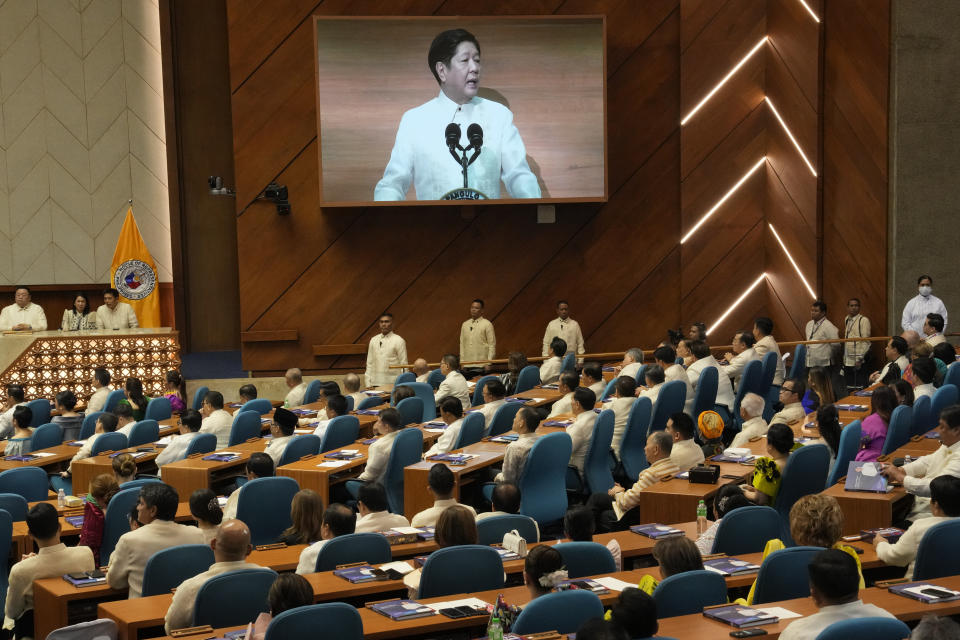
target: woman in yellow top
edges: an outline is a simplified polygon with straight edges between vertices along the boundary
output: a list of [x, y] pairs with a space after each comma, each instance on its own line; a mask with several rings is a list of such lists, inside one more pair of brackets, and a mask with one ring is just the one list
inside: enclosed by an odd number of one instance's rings
[[755, 504], [772, 506], [775, 502], [782, 480], [782, 473], [791, 451], [795, 448], [794, 435], [790, 427], [780, 422], [769, 427], [766, 438], [766, 447], [769, 457], [758, 457], [755, 463], [755, 470], [751, 485], [742, 485], [741, 488], [746, 498]]

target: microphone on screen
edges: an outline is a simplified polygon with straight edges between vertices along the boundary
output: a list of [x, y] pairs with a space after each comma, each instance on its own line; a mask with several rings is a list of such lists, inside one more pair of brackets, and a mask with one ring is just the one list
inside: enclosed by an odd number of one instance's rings
[[473, 148], [474, 152], [469, 160], [468, 165], [473, 163], [480, 154], [483, 143], [483, 132], [482, 128], [479, 124], [473, 123], [467, 127], [467, 137], [470, 143], [467, 149]]
[[459, 140], [461, 136], [461, 129], [459, 125], [451, 122], [446, 126], [445, 133], [445, 141], [449, 151], [459, 165], [461, 162], [461, 158], [456, 152], [457, 148], [462, 148], [459, 144]]

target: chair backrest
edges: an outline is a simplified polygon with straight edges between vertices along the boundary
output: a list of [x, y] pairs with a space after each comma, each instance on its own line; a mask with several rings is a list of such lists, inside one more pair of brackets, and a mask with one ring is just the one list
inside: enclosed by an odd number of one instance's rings
[[254, 412], [258, 415], [268, 414], [273, 408], [271, 401], [266, 398], [255, 398], [244, 403], [237, 412], [246, 412], [250, 411]]
[[185, 580], [207, 571], [215, 561], [213, 550], [209, 545], [199, 544], [184, 544], [163, 549], [152, 554], [146, 563], [143, 576], [142, 597], [167, 594]]
[[363, 399], [356, 408], [356, 410], [363, 410], [370, 409], [374, 407], [379, 406], [384, 403], [384, 399], [380, 396], [370, 396]]
[[35, 428], [32, 434], [30, 446], [32, 452], [62, 444], [63, 440], [63, 431], [59, 424], [53, 423], [47, 423]]
[[484, 375], [476, 383], [471, 401], [472, 405], [476, 406], [477, 405], [483, 404], [483, 390], [489, 381], [500, 378], [499, 376], [493, 375]]
[[48, 640], [116, 640], [118, 636], [118, 626], [114, 620], [105, 618], [75, 624], [60, 628], [51, 632], [46, 636]]
[[30, 426], [35, 428], [50, 422], [51, 409], [49, 400], [45, 398], [39, 398], [27, 402], [26, 406], [32, 410], [32, 417]]
[[402, 427], [421, 422], [421, 418], [423, 414], [423, 400], [418, 397], [409, 397], [403, 399], [397, 404], [396, 409], [400, 413]]
[[562, 556], [569, 578], [577, 578], [591, 575], [617, 572], [616, 563], [609, 549], [602, 544], [595, 542], [566, 542], [553, 546]]
[[809, 588], [808, 565], [814, 556], [824, 550], [822, 547], [798, 546], [774, 551], [765, 558], [758, 573], [755, 585], [753, 605], [784, 600], [809, 597]]
[[645, 376], [647, 365], [642, 363], [637, 372], [635, 378], [635, 382], [639, 385], [645, 384]]
[[776, 352], [770, 351], [765, 354], [762, 358], [762, 369], [761, 390], [760, 395], [765, 396], [773, 384], [776, 373], [778, 361], [778, 356]]
[[134, 424], [130, 431], [128, 439], [128, 446], [133, 447], [156, 442], [159, 438], [159, 425], [156, 419], [147, 418]]
[[200, 386], [195, 392], [192, 399], [191, 408], [195, 410], [200, 411], [202, 404], [204, 398], [209, 391], [209, 387], [205, 386]]
[[640, 473], [649, 466], [645, 453], [645, 449], [652, 412], [652, 404], [650, 399], [646, 397], [640, 397], [634, 402], [629, 413], [619, 454], [625, 473], [631, 481], [636, 481]]
[[960, 403], [960, 393], [958, 393], [958, 387], [952, 384], [943, 384], [934, 394], [931, 400], [931, 413], [935, 427], [939, 420], [940, 414], [944, 408]]
[[521, 493], [521, 504], [520, 513], [531, 517], [541, 524], [556, 522], [564, 518], [568, 505], [566, 489], [566, 477], [567, 467], [572, 451], [572, 438], [565, 432], [556, 432], [540, 436], [531, 448], [518, 482]]
[[228, 442], [228, 446], [235, 446], [245, 442], [251, 438], [259, 438], [262, 434], [262, 425], [260, 415], [255, 411], [238, 411], [234, 415]]
[[99, 418], [99, 416], [106, 412], [103, 411], [99, 411], [85, 414], [81, 427], [78, 439], [84, 440], [89, 438], [95, 433], [96, 423]]
[[924, 434], [936, 426], [933, 418], [931, 400], [931, 396], [921, 396], [915, 400], [912, 409], [912, 415], [911, 436]]
[[454, 594], [498, 589], [504, 587], [504, 572], [499, 553], [493, 547], [480, 545], [461, 545], [439, 549], [431, 553], [423, 567], [417, 598], [439, 597]]
[[795, 502], [803, 496], [823, 491], [829, 470], [830, 456], [827, 446], [822, 444], [808, 444], [791, 453], [782, 472], [781, 486], [775, 501], [774, 507], [780, 515], [782, 526], [782, 538], [785, 542], [791, 540], [789, 530], [789, 512]]
[[842, 477], [846, 476], [849, 467], [849, 463], [854, 460], [859, 449], [862, 432], [860, 420], [856, 420], [843, 428], [840, 435], [838, 450], [833, 467], [830, 472], [825, 486], [830, 487], [836, 484]]
[[528, 365], [522, 369], [518, 375], [514, 393], [520, 393], [531, 389], [541, 383], [539, 372], [539, 368], [535, 365]]
[[281, 457], [278, 467], [298, 461], [304, 456], [309, 455], [314, 455], [319, 453], [321, 442], [321, 437], [311, 434], [305, 434], [303, 435], [298, 435], [288, 442]]
[[351, 412], [354, 411], [355, 407], [355, 403], [353, 395], [348, 395], [347, 397], [346, 395], [347, 405], [347, 411]]
[[416, 382], [416, 376], [413, 372], [407, 371], [401, 373], [396, 376], [394, 383], [395, 387], [401, 383], [410, 382]]
[[162, 480], [158, 478], [140, 478], [125, 482], [121, 485], [123, 489], [140, 488], [146, 485], [154, 483], [162, 483]]
[[128, 440], [125, 434], [118, 432], [107, 432], [99, 435], [93, 445], [91, 451], [91, 456], [95, 456], [106, 451], [118, 451], [128, 447]]
[[189, 444], [184, 454], [184, 458], [197, 453], [211, 453], [215, 451], [217, 447], [217, 439], [215, 434], [211, 433], [197, 433]]
[[502, 543], [504, 535], [509, 532], [515, 530], [529, 543], [539, 542], [539, 532], [536, 522], [530, 517], [518, 514], [508, 514], [492, 516], [477, 520], [478, 538], [478, 544], [483, 545], [498, 544]]
[[308, 383], [304, 395], [303, 403], [306, 404], [317, 402], [323, 385], [322, 381], [318, 379], [314, 379]]
[[108, 394], [104, 405], [104, 412], [112, 412], [120, 400], [124, 399], [125, 393], [123, 389], [115, 389]]
[[603, 616], [603, 606], [598, 596], [591, 591], [585, 590], [568, 590], [543, 595], [529, 602], [522, 610], [511, 630], [515, 634], [524, 635], [550, 631], [566, 634], [574, 633], [589, 619]]
[[433, 390], [437, 390], [444, 379], [444, 376], [440, 370], [441, 369], [434, 369], [429, 372], [427, 379], [427, 383], [431, 386]]
[[422, 414], [419, 422], [424, 422], [435, 419], [437, 416], [434, 395], [434, 387], [427, 383], [410, 382], [406, 383], [402, 383], [402, 386], [407, 386], [414, 390], [416, 397], [421, 399], [423, 403]]
[[359, 421], [357, 417], [352, 415], [343, 415], [334, 417], [328, 423], [319, 448], [318, 453], [322, 453], [350, 445], [358, 439], [359, 433]]
[[886, 455], [906, 444], [909, 440], [912, 427], [912, 408], [903, 404], [895, 407], [891, 415], [885, 440], [881, 451], [881, 455]]
[[724, 515], [717, 530], [711, 553], [722, 553], [730, 556], [763, 551], [767, 541], [780, 537], [781, 527], [780, 517], [774, 508], [766, 506], [746, 506], [735, 509]]
[[911, 635], [910, 628], [903, 622], [895, 618], [873, 617], [853, 618], [832, 623], [817, 635], [815, 640], [903, 640]]
[[315, 568], [317, 572], [333, 570], [339, 565], [363, 562], [373, 564], [388, 562], [392, 559], [390, 546], [386, 537], [379, 533], [354, 533], [336, 537], [323, 544], [317, 557]]
[[593, 431], [584, 460], [583, 479], [590, 494], [605, 492], [614, 486], [614, 481], [610, 466], [610, 456], [615, 419], [613, 410], [608, 409], [602, 411], [594, 422]]
[[694, 396], [693, 416], [698, 416], [704, 411], [713, 410], [716, 400], [719, 377], [719, 370], [715, 367], [709, 366], [704, 368], [701, 372], [696, 390]]
[[384, 484], [386, 488], [389, 506], [392, 513], [399, 514], [404, 514], [404, 468], [420, 461], [423, 451], [423, 432], [418, 429], [402, 429], [395, 438], [384, 475]]
[[653, 593], [653, 597], [656, 603], [657, 617], [662, 618], [701, 613], [705, 607], [727, 603], [727, 587], [723, 575], [706, 570], [695, 570], [673, 575], [660, 582]]
[[256, 545], [275, 543], [284, 530], [291, 526], [291, 505], [294, 495], [300, 490], [297, 482], [292, 478], [281, 476], [257, 478], [245, 483], [239, 490], [237, 506], [237, 518], [249, 526], [251, 533], [251, 544]]
[[48, 480], [46, 472], [41, 467], [26, 466], [7, 470], [0, 473], [0, 493], [11, 493], [20, 495], [28, 502], [42, 501], [48, 499]]
[[611, 397], [615, 391], [616, 386], [617, 382], [617, 378], [612, 378], [606, 385], [600, 399], [599, 400], [604, 401]]
[[149, 399], [144, 415], [145, 419], [151, 419], [157, 421], [165, 420], [172, 417], [172, 408], [170, 400], [165, 395]]
[[947, 372], [944, 377], [942, 385], [950, 384], [960, 388], [960, 361], [956, 361], [948, 365]]
[[576, 354], [572, 351], [570, 351], [564, 355], [561, 364], [561, 372], [568, 371], [576, 371]]
[[482, 439], [485, 429], [484, 415], [479, 412], [473, 412], [465, 415], [456, 441], [453, 446], [453, 449], [459, 449], [478, 442]]
[[25, 521], [29, 507], [26, 499], [21, 495], [13, 493], [0, 493], [0, 508], [10, 514], [14, 522]]
[[269, 611], [268, 596], [269, 591], [278, 574], [270, 569], [247, 569], [225, 573], [213, 577], [202, 586], [196, 596], [193, 621], [193, 626], [208, 625], [215, 628], [247, 624], [254, 621], [261, 613]]
[[918, 548], [914, 566], [913, 580], [927, 580], [954, 575], [960, 573], [960, 555], [956, 551], [956, 542], [960, 533], [960, 518], [939, 523], [931, 527], [923, 534]]
[[342, 601], [297, 607], [283, 612], [272, 619], [265, 633], [264, 640], [289, 640], [295, 638], [321, 638], [327, 635], [321, 632], [318, 636], [318, 630], [332, 630], [330, 637], [335, 637], [339, 640], [363, 640], [362, 618], [355, 607]]
[[686, 384], [681, 380], [673, 380], [663, 384], [656, 402], [653, 406], [649, 431], [664, 430], [670, 415], [683, 411], [686, 400]]
[[133, 507], [138, 501], [141, 489], [140, 487], [128, 488], [123, 488], [111, 498], [104, 516], [104, 525], [100, 551], [101, 564], [107, 564], [111, 555], [120, 536], [130, 531], [130, 527], [128, 517]]
[[486, 425], [485, 435], [489, 437], [502, 434], [511, 430], [513, 422], [517, 414], [524, 404], [520, 402], [506, 402], [495, 411], [493, 417], [488, 425]]
[[[752, 360], [745, 365], [741, 376], [737, 396], [740, 400], [747, 393], [752, 392], [762, 396], [766, 393], [763, 387], [764, 374], [763, 365], [760, 360]], [[739, 403], [737, 407], [739, 410]]]
[[806, 365], [806, 345], [799, 344], [794, 348], [793, 359], [788, 376], [788, 378], [798, 378], [805, 379]]

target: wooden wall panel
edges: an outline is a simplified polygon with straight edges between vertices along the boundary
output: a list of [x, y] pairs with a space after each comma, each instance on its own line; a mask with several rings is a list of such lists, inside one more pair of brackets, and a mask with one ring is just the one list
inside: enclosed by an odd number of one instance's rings
[[[820, 26], [803, 7], [798, 0], [767, 0], [767, 27], [771, 47], [789, 68], [791, 76], [804, 97], [809, 108], [816, 111], [819, 100], [819, 34]], [[806, 0], [808, 5], [816, 12], [820, 12], [817, 0]]]

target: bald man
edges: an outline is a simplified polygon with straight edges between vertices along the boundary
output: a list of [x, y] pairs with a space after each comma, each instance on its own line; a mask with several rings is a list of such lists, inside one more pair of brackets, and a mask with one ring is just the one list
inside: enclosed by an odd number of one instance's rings
[[173, 599], [165, 617], [165, 629], [168, 634], [173, 630], [192, 626], [196, 596], [204, 584], [215, 576], [231, 572], [248, 569], [259, 569], [263, 567], [244, 561], [252, 551], [250, 530], [246, 524], [239, 520], [235, 519], [222, 523], [216, 537], [209, 543], [214, 552], [215, 562], [208, 570], [181, 583], [174, 593]]
[[290, 390], [286, 396], [284, 401], [283, 408], [289, 408], [296, 407], [302, 405], [304, 400], [307, 385], [302, 379], [302, 371], [298, 368], [291, 368], [286, 371], [285, 376], [285, 382]]
[[361, 377], [357, 374], [352, 372], [345, 375], [342, 382], [343, 390], [343, 396], [353, 398], [353, 404], [354, 410], [360, 403], [360, 402], [368, 397], [365, 393], [361, 391]]
[[916, 331], [912, 330], [905, 330], [900, 336], [907, 342], [908, 350], [911, 352], [921, 343], [921, 338], [920, 334]]
[[423, 358], [417, 358], [414, 362], [411, 371], [415, 374], [417, 382], [422, 382], [426, 383], [429, 375], [429, 367], [427, 361]]

